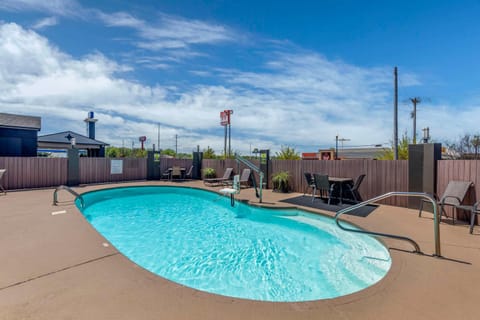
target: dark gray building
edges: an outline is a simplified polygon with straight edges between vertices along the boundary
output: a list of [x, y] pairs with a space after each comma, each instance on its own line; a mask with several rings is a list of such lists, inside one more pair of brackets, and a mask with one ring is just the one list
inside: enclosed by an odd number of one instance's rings
[[85, 136], [71, 131], [65, 131], [63, 132], [40, 136], [38, 138], [38, 148], [43, 149], [68, 149], [72, 148], [72, 139], [74, 142], [74, 148], [82, 150], [86, 150], [88, 157], [105, 157], [105, 148], [108, 144]]
[[4, 113], [0, 113], [0, 156], [12, 156], [37, 157], [37, 140], [38, 132], [41, 128], [41, 118], [34, 116], [28, 116]]

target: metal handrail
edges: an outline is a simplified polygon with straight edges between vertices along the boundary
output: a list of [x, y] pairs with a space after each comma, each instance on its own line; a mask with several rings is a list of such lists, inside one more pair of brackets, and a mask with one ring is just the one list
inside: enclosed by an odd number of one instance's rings
[[81, 207], [84, 208], [85, 206], [84, 200], [82, 196], [69, 187], [64, 185], [61, 185], [57, 187], [56, 188], [53, 195], [53, 205], [57, 205], [58, 204], [58, 200], [57, 193], [59, 190], [66, 190], [80, 200], [81, 204]]
[[338, 211], [335, 216], [335, 221], [338, 227], [339, 227], [343, 230], [353, 232], [362, 233], [379, 236], [392, 238], [407, 241], [413, 245], [415, 249], [414, 253], [421, 253], [419, 245], [413, 240], [408, 237], [390, 234], [387, 234], [363, 230], [347, 228], [341, 225], [338, 219], [340, 215], [346, 213], [375, 202], [394, 196], [419, 197], [428, 199], [433, 205], [434, 223], [435, 256], [441, 257], [440, 239], [440, 235], [439, 220], [437, 213], [437, 203], [434, 198], [430, 195], [426, 193], [412, 192], [390, 192], [385, 194], [384, 194], [362, 202], [347, 208]]
[[259, 180], [260, 184], [259, 188], [259, 192], [258, 199], [259, 197], [259, 202], [262, 203], [262, 194], [263, 184], [264, 174], [262, 170], [254, 164], [253, 163], [237, 154], [235, 154], [235, 160], [238, 162], [240, 162], [247, 166], [259, 174]]

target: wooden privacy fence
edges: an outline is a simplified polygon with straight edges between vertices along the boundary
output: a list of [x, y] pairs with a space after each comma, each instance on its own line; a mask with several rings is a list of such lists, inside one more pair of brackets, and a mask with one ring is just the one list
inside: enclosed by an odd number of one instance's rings
[[[319, 160], [271, 160], [269, 182], [273, 174], [282, 171], [290, 171], [292, 191], [303, 192], [306, 186], [306, 181], [302, 173], [306, 172], [327, 174], [331, 176], [356, 178], [359, 174], [367, 174], [360, 188], [360, 193], [365, 200], [392, 191], [408, 191], [408, 160], [392, 161], [360, 160], [325, 161]], [[52, 187], [67, 183], [67, 172], [68, 160], [64, 158], [8, 157], [0, 157], [0, 169], [8, 169], [1, 183], [7, 190]], [[84, 184], [139, 180], [145, 180], [147, 176], [147, 159], [143, 158], [79, 158], [79, 165], [80, 183]], [[471, 188], [464, 203], [471, 204], [480, 199], [480, 160], [440, 160], [437, 164], [437, 195], [442, 195], [450, 180], [468, 180], [474, 183], [475, 187]], [[203, 159], [202, 168], [212, 167], [216, 170], [217, 176], [222, 176], [226, 167], [233, 167], [235, 173], [239, 173], [246, 167], [232, 159], [222, 160]], [[162, 158], [159, 164], [162, 173], [168, 168], [177, 165], [188, 169], [192, 164], [192, 159], [166, 159]], [[111, 160], [123, 160], [123, 174], [111, 174]], [[382, 203], [400, 206], [407, 206], [407, 198], [390, 198]], [[251, 160], [255, 165], [259, 166], [259, 160]]]
[[[388, 161], [366, 160], [349, 160], [335, 161], [313, 160], [270, 160], [270, 175], [268, 178], [271, 187], [271, 179], [274, 174], [280, 171], [288, 171], [291, 176], [290, 182], [292, 191], [303, 193], [306, 187], [306, 183], [303, 172], [319, 173], [337, 177], [349, 177], [355, 179], [361, 174], [367, 174], [360, 188], [360, 193], [365, 200], [391, 191], [408, 191], [408, 160]], [[240, 170], [237, 170], [237, 162], [231, 159], [221, 160], [204, 159], [202, 163], [202, 168], [210, 167], [216, 169], [217, 177], [222, 175], [226, 168], [230, 167], [234, 168], [234, 173], [239, 173], [246, 166], [240, 165]], [[390, 198], [382, 201], [381, 203], [406, 207], [408, 200], [405, 198]], [[254, 165], [259, 166], [259, 160], [253, 160]]]
[[56, 186], [66, 184], [67, 180], [67, 158], [48, 158], [26, 157], [0, 157], [0, 169], [6, 169], [2, 184], [8, 190], [31, 188], [39, 188]]
[[[356, 179], [361, 174], [365, 174], [366, 176], [361, 185], [359, 191], [364, 200], [392, 191], [408, 191], [408, 161], [404, 160], [392, 161], [362, 160], [349, 160], [335, 161], [313, 160], [271, 160], [271, 174], [281, 171], [288, 171], [291, 175], [291, 179], [292, 189], [297, 192], [304, 192], [306, 185], [306, 181], [304, 176], [304, 172], [326, 174], [333, 177], [343, 177]], [[401, 206], [407, 206], [407, 199], [398, 197], [386, 199], [379, 203]]]
[[[116, 182], [122, 181], [145, 180], [147, 176], [147, 158], [91, 158], [81, 157], [79, 160], [79, 165], [80, 183], [83, 184], [95, 183]], [[123, 160], [123, 169], [121, 174], [111, 174], [111, 160]]]

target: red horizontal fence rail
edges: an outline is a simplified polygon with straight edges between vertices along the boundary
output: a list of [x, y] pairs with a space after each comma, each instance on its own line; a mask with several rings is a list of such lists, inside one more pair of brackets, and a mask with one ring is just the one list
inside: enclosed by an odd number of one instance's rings
[[[91, 158], [81, 157], [79, 160], [79, 168], [80, 184], [98, 183], [115, 182], [124, 181], [145, 180], [147, 176], [147, 158]], [[111, 160], [123, 160], [123, 170], [122, 174], [111, 174]]]
[[26, 157], [0, 157], [0, 169], [6, 169], [6, 172], [3, 178], [2, 184], [6, 190], [37, 188], [42, 188], [56, 186], [67, 183], [67, 158], [48, 158]]

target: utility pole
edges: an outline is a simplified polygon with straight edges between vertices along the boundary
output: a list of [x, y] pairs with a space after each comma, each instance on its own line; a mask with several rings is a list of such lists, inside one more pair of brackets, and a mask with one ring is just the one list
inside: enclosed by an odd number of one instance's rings
[[175, 157], [177, 157], [178, 140], [178, 136], [176, 133], [175, 138]]
[[[230, 120], [228, 125], [229, 133], [229, 137], [228, 146], [228, 150], [229, 158], [231, 158], [231, 125]], [[233, 114], [233, 111], [232, 112]]]
[[411, 116], [413, 119], [413, 144], [416, 144], [416, 108], [417, 104], [421, 103], [421, 98], [417, 97], [416, 97], [408, 99], [412, 102], [413, 106], [413, 113], [412, 111]]
[[227, 157], [227, 125], [225, 125], [224, 128], [224, 159], [228, 158]]
[[393, 142], [394, 156], [394, 160], [398, 160], [398, 70], [396, 66], [394, 68], [394, 137]]
[[160, 144], [160, 123], [158, 123], [157, 130], [158, 137], [157, 138], [157, 145], [159, 153], [161, 151]]
[[341, 138], [337, 139], [341, 142], [341, 149], [343, 154], [343, 150], [344, 146], [343, 143], [346, 141], [350, 141], [350, 139]]
[[335, 154], [334, 160], [337, 160], [338, 158], [338, 142], [339, 138], [337, 133], [336, 137], [336, 141]]

